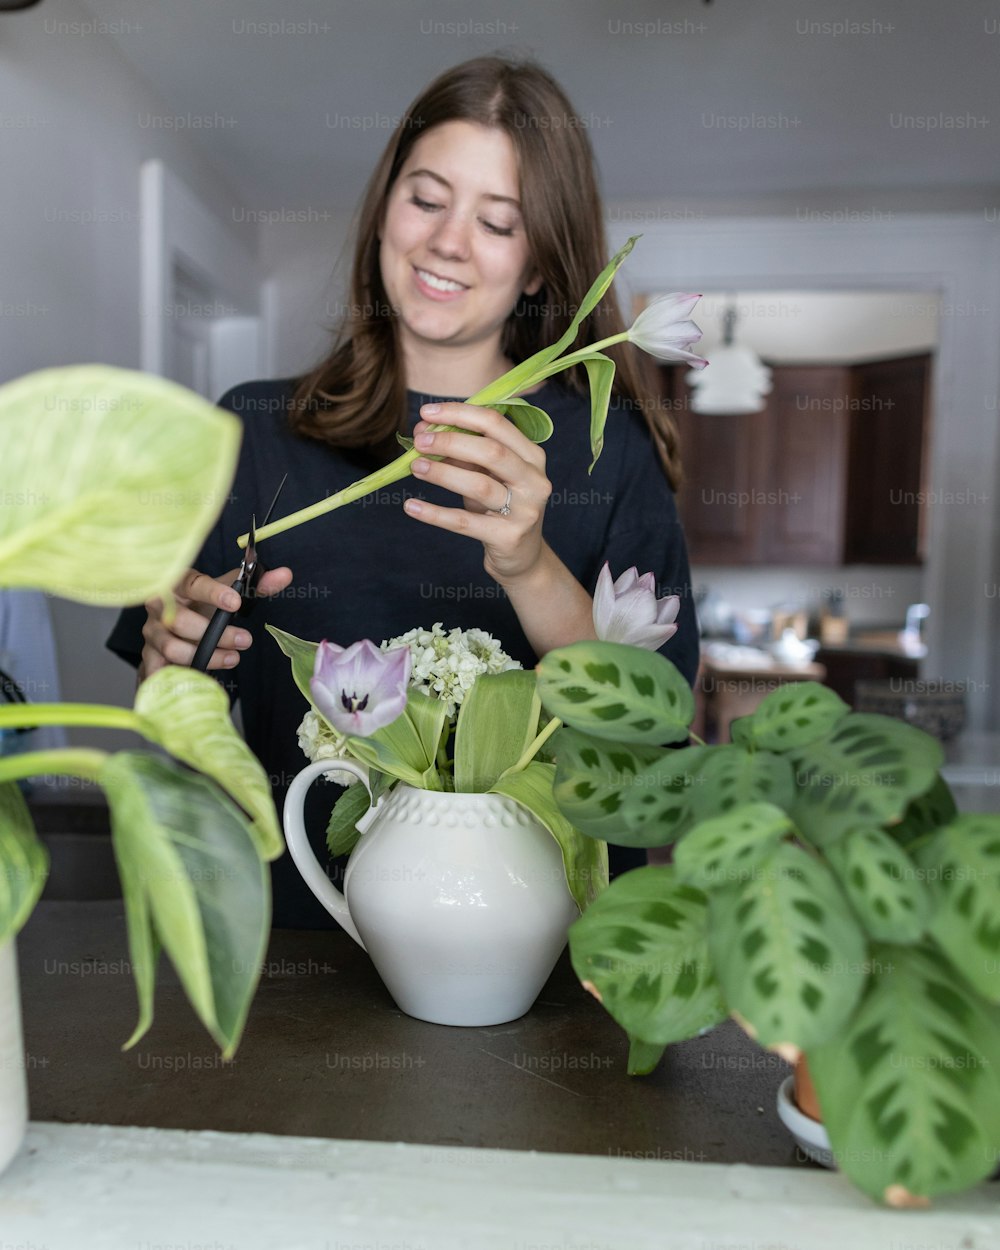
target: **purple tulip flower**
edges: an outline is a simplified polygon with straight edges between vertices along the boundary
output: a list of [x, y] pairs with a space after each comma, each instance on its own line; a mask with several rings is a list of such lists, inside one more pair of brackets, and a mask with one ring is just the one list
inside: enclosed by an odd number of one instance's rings
[[310, 688], [316, 709], [337, 731], [353, 736], [366, 737], [395, 720], [405, 709], [412, 657], [408, 646], [384, 652], [366, 639], [354, 643], [346, 649], [325, 640], [318, 645]]
[[675, 595], [657, 599], [654, 575], [650, 571], [640, 577], [635, 565], [613, 582], [608, 562], [605, 562], [598, 577], [593, 602], [593, 618], [595, 630], [599, 640], [629, 644], [655, 651], [678, 631], [675, 623], [681, 600]]

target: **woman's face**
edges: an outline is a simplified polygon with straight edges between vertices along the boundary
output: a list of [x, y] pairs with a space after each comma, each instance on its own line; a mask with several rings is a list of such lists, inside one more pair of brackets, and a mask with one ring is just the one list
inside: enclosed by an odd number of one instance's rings
[[515, 150], [508, 136], [501, 130], [462, 121], [451, 121], [435, 127], [415, 142], [389, 194], [380, 234], [380, 263], [382, 279], [390, 304], [398, 313], [405, 347], [489, 345], [498, 355], [502, 326], [522, 293], [534, 294], [542, 284], [532, 265], [519, 204], [519, 179]]

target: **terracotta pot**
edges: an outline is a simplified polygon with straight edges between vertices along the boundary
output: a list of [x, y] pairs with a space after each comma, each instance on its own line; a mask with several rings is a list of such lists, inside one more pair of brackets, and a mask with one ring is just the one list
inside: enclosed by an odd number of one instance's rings
[[800, 1056], [795, 1065], [794, 1072], [794, 1099], [799, 1109], [813, 1120], [822, 1123], [822, 1117], [814, 1085], [810, 1074], [805, 1056]]

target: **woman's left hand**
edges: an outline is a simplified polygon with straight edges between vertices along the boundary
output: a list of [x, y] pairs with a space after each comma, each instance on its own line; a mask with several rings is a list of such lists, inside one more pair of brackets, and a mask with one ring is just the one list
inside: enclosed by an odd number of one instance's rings
[[[552, 486], [545, 473], [545, 453], [496, 410], [455, 402], [424, 406], [414, 432], [415, 450], [443, 457], [440, 461], [417, 459], [410, 468], [417, 480], [432, 482], [461, 495], [465, 508], [446, 508], [421, 500], [408, 500], [404, 506], [408, 514], [438, 527], [479, 539], [485, 548], [484, 569], [501, 584], [533, 570], [543, 550], [542, 523]], [[460, 431], [429, 432], [430, 423], [460, 426]], [[510, 489], [508, 516], [498, 516]]]

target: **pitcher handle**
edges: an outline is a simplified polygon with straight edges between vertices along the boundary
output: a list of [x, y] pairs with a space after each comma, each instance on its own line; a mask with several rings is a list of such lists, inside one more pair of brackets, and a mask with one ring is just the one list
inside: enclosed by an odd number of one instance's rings
[[[334, 886], [316, 858], [307, 835], [304, 820], [304, 805], [306, 793], [317, 778], [329, 772], [347, 771], [354, 773], [372, 796], [366, 773], [353, 761], [342, 759], [323, 759], [309, 764], [297, 774], [289, 786], [283, 810], [283, 820], [287, 845], [293, 860], [305, 882], [320, 902], [350, 936], [365, 950], [365, 945], [350, 915], [348, 905], [343, 893]], [[374, 811], [374, 799], [366, 816]]]

